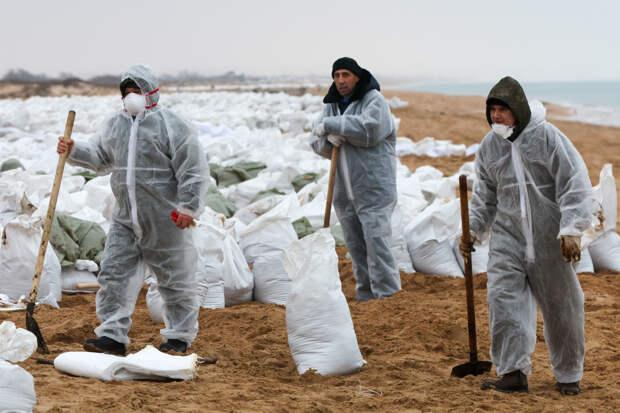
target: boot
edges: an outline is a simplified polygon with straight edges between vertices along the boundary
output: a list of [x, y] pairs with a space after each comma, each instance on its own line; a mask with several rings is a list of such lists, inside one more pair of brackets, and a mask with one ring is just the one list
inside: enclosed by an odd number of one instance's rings
[[174, 339], [170, 339], [165, 342], [161, 343], [159, 347], [159, 351], [166, 352], [172, 351], [180, 353], [184, 353], [187, 351], [188, 345], [187, 343], [180, 340]]
[[566, 383], [562, 383], [558, 382], [556, 386], [558, 391], [563, 395], [576, 395], [580, 393], [580, 388], [578, 380], [577, 382]]
[[523, 374], [520, 370], [518, 370], [506, 374], [496, 381], [484, 381], [480, 389], [484, 390], [491, 389], [506, 393], [519, 392], [528, 392], [527, 376]]
[[103, 336], [98, 338], [92, 338], [86, 339], [83, 346], [84, 350], [91, 352], [95, 352], [111, 354], [124, 356], [126, 352], [126, 348], [125, 344], [116, 341], [107, 337]]

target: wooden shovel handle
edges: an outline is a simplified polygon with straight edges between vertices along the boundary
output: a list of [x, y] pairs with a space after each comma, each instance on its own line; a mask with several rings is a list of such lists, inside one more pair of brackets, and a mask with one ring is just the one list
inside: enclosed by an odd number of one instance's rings
[[324, 218], [324, 228], [328, 228], [330, 225], [331, 209], [333, 198], [334, 185], [335, 179], [335, 175], [337, 167], [339, 151], [339, 147], [333, 146], [331, 155], [331, 159], [330, 172], [328, 184], [328, 191], [326, 204]]
[[[470, 354], [470, 361], [477, 361], [477, 343], [474, 305], [473, 288], [473, 282], [471, 254], [469, 251], [463, 258], [464, 262], [467, 306], [468, 326]], [[467, 177], [464, 175], [459, 175], [459, 183], [461, 210], [462, 232], [463, 242], [468, 243], [471, 241], [470, 236], [470, 232], [468, 206]]]
[[78, 290], [92, 289], [96, 289], [101, 287], [100, 286], [97, 282], [91, 282], [87, 283], [80, 283], [76, 284], [75, 288]]
[[[64, 170], [64, 166], [68, 155], [68, 150], [59, 155], [56, 172], [52, 189], [43, 232], [36, 264], [30, 293], [29, 297], [29, 301], [34, 303], [37, 295], [46, 252], [47, 246], [52, 225], [60, 186]], [[75, 116], [75, 111], [69, 111], [66, 123], [64, 135], [65, 141], [70, 139], [72, 132]]]

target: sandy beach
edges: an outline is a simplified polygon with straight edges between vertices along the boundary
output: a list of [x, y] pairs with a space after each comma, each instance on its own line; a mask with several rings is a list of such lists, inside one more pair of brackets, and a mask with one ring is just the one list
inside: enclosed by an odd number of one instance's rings
[[[309, 372], [299, 376], [288, 348], [284, 307], [254, 302], [217, 310], [201, 309], [199, 335], [190, 350], [204, 357], [217, 357], [217, 364], [200, 366], [196, 380], [184, 382], [109, 382], [69, 376], [31, 359], [19, 364], [34, 376], [38, 402], [35, 412], [147, 411], [204, 412], [348, 412], [371, 411], [394, 412], [615, 412], [620, 411], [620, 355], [618, 348], [620, 301], [620, 274], [609, 272], [579, 275], [585, 295], [587, 353], [581, 394], [574, 397], [561, 396], [556, 390], [539, 318], [537, 347], [533, 357], [533, 372], [529, 379], [530, 392], [525, 394], [506, 394], [480, 390], [481, 381], [496, 377], [493, 371], [485, 375], [460, 379], [449, 376], [451, 368], [468, 360], [467, 327], [463, 279], [419, 274], [402, 274], [402, 291], [387, 299], [358, 304], [354, 297], [354, 283], [351, 262], [345, 258], [345, 247], [338, 249], [343, 290], [348, 300], [361, 352], [367, 363], [358, 374], [341, 377], [326, 377]], [[480, 141], [489, 128], [484, 115], [484, 98], [452, 96], [415, 92], [385, 91], [386, 98], [397, 96], [410, 105], [392, 111], [401, 121], [398, 135], [418, 140], [428, 136], [469, 145]], [[79, 351], [98, 323], [95, 313], [95, 295], [65, 295], [58, 310], [42, 305], [34, 314], [52, 353], [43, 357], [50, 359], [65, 351]], [[568, 136], [584, 157], [594, 186], [604, 163], [612, 163], [616, 177], [620, 177], [620, 129], [552, 119], [566, 115], [562, 107], [548, 105], [548, 118]], [[146, 307], [143, 288], [134, 312], [129, 351], [136, 352], [148, 344], [159, 345], [161, 325], [153, 325]], [[480, 360], [489, 360], [488, 309], [486, 305], [486, 275], [480, 274], [474, 279]], [[412, 170], [423, 165], [432, 165], [448, 174], [454, 174], [464, 162], [473, 160], [474, 156], [433, 158], [409, 155], [401, 159]], [[25, 328], [24, 312], [0, 313], [0, 321], [11, 320]]]

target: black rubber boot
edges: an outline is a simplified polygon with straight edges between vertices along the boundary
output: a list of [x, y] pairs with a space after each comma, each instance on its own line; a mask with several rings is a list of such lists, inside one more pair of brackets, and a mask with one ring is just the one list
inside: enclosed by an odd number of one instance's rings
[[558, 382], [556, 386], [558, 391], [563, 395], [576, 395], [580, 393], [580, 388], [578, 380], [577, 382], [566, 383], [562, 383]]
[[110, 354], [116, 355], [120, 355], [124, 356], [126, 352], [126, 348], [125, 344], [116, 341], [107, 337], [103, 336], [98, 338], [92, 338], [86, 339], [83, 346], [84, 350], [91, 352], [105, 353]]
[[174, 339], [170, 339], [165, 342], [161, 343], [159, 347], [159, 351], [166, 352], [172, 351], [180, 353], [184, 353], [187, 351], [188, 345], [187, 343], [180, 340]]
[[521, 392], [528, 392], [527, 376], [522, 373], [522, 372], [518, 370], [513, 372], [506, 374], [496, 381], [484, 381], [480, 389], [485, 390], [492, 389], [498, 391], [506, 393]]

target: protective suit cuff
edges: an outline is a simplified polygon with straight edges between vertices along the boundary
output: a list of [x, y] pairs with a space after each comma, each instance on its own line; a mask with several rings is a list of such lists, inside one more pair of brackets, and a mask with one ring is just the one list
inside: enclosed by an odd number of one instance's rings
[[331, 133], [341, 134], [340, 127], [340, 117], [328, 117], [323, 119], [325, 130], [328, 134]]
[[197, 219], [199, 218], [201, 214], [196, 211], [193, 211], [182, 207], [178, 207], [178, 212], [183, 214], [188, 215], [195, 219]]

